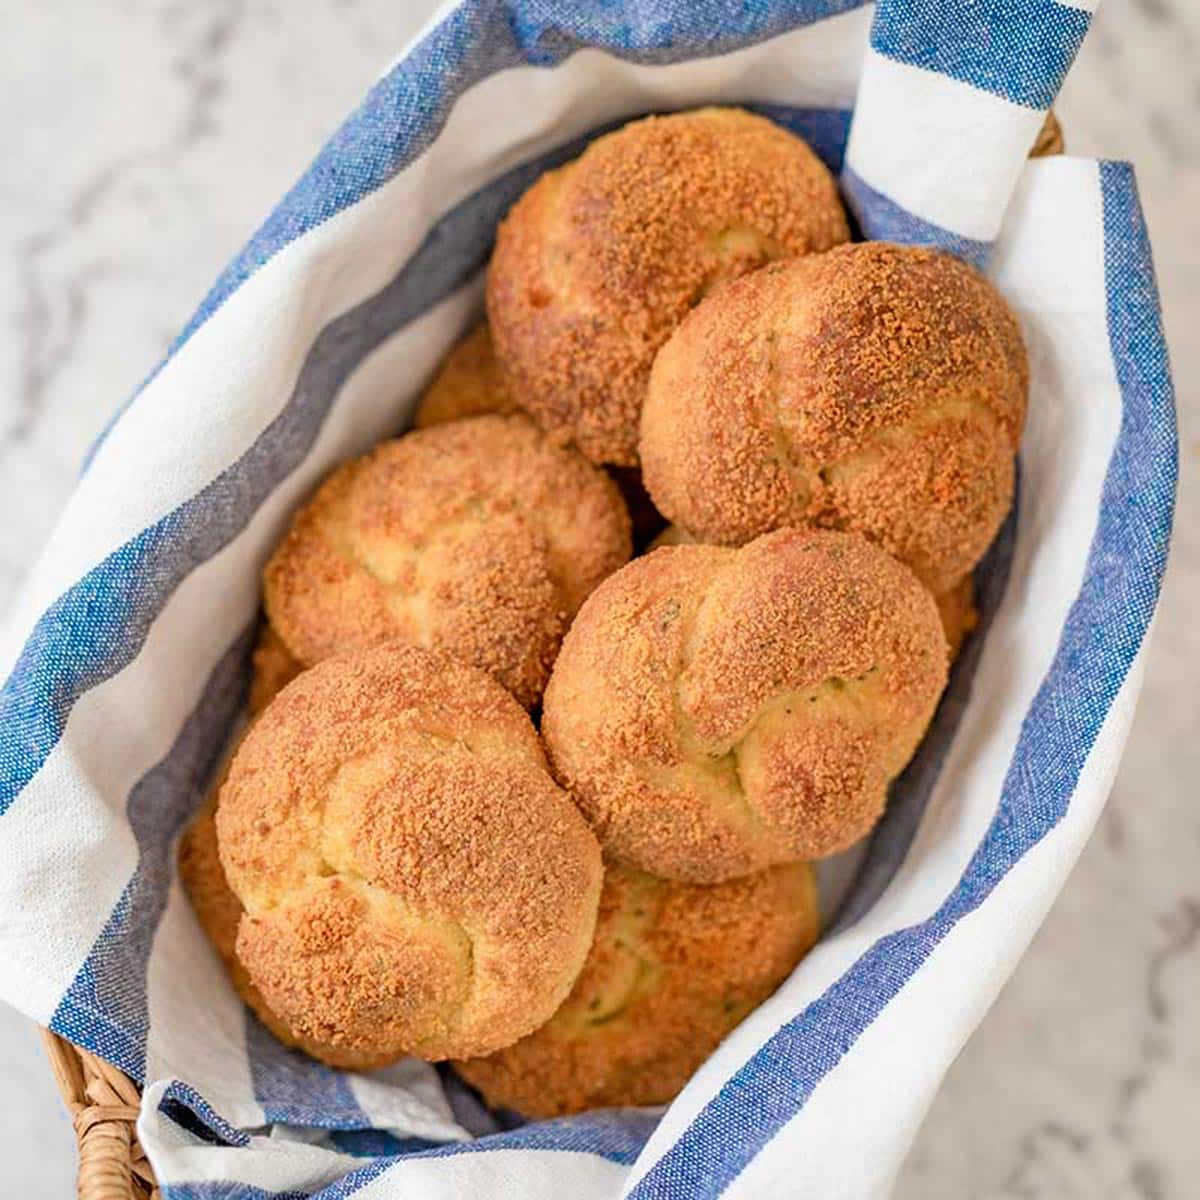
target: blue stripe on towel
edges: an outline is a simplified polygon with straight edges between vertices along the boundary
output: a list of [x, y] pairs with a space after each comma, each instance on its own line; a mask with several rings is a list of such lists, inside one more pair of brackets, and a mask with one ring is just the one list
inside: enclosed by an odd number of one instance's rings
[[78, 698], [134, 660], [160, 611], [183, 579], [233, 540], [283, 479], [304, 459], [344, 384], [363, 359], [388, 338], [461, 287], [483, 267], [498, 218], [545, 167], [579, 151], [577, 141], [512, 170], [468, 199], [440, 220], [394, 279], [374, 296], [324, 328], [309, 352], [291, 397], [251, 447], [201, 491], [113, 553], [56, 601], [37, 623], [0, 694], [0, 816], [52, 753]]
[[952, 254], [978, 268], [985, 267], [993, 243], [972, 239], [952, 232], [912, 214], [887, 196], [873, 188], [851, 169], [844, 166], [839, 179], [844, 200], [857, 221], [865, 237], [871, 240], [883, 240], [938, 248]]
[[1023, 106], [1039, 110], [1049, 109], [1089, 28], [1091, 14], [1048, 0], [937, 0], [879, 0], [873, 24], [870, 43], [877, 52], [897, 61], [948, 76]]
[[772, 104], [751, 103], [744, 105], [747, 109], [766, 117], [801, 137], [835, 175], [842, 170], [849, 133], [852, 111], [848, 109], [821, 109], [801, 108]]
[[400, 1137], [381, 1129], [366, 1128], [362, 1129], [339, 1129], [331, 1132], [330, 1140], [334, 1147], [341, 1152], [357, 1157], [372, 1159], [382, 1157], [400, 1157], [413, 1153], [433, 1149], [441, 1144], [422, 1137]]
[[308, 1191], [276, 1192], [231, 1180], [191, 1183], [167, 1183], [160, 1188], [162, 1200], [306, 1200], [313, 1195]]
[[960, 920], [979, 906], [1013, 866], [1063, 818], [1090, 750], [1145, 637], [1161, 585], [1173, 512], [1177, 453], [1173, 399], [1149, 245], [1129, 168], [1107, 163], [1101, 169], [1110, 339], [1122, 392], [1122, 423], [1103, 486], [1097, 525], [1081, 588], [1068, 616], [1055, 658], [1024, 720], [994, 819], [958, 884], [931, 918], [880, 939], [828, 990], [769, 1039], [724, 1085], [634, 1188], [633, 1200], [686, 1196], [691, 1200], [719, 1196], [785, 1124], [799, 1113], [815, 1089]]
[[603, 0], [466, 0], [423, 38], [370, 92], [220, 277], [156, 368], [116, 412], [89, 452], [89, 461], [116, 421], [187, 340], [257, 270], [289, 244], [368, 195], [417, 159], [439, 135], [456, 100], [492, 74], [522, 66], [555, 67], [581, 49], [598, 48], [627, 61], [662, 65], [730, 53], [837, 14], [864, 6], [869, 0], [775, 0], [695, 0], [631, 11]]
[[530, 1124], [514, 1130], [462, 1142], [455, 1142], [399, 1158], [391, 1157], [380, 1158], [350, 1173], [313, 1196], [313, 1200], [345, 1200], [398, 1164], [416, 1159], [439, 1159], [504, 1151], [525, 1150], [591, 1154], [622, 1165], [632, 1165], [657, 1123], [658, 1117], [638, 1109], [602, 1111]]
[[247, 1009], [246, 1016], [246, 1047], [255, 1097], [263, 1109], [266, 1122], [331, 1129], [357, 1130], [370, 1128], [371, 1122], [356, 1100], [347, 1073], [335, 1070], [283, 1045]]
[[170, 851], [177, 833], [194, 809], [215, 764], [231, 724], [245, 697], [245, 666], [253, 630], [246, 629], [231, 645], [207, 680], [199, 702], [185, 722], [168, 754], [131, 789], [126, 813], [138, 848], [137, 868], [100, 935], [52, 1017], [49, 1028], [112, 1063], [140, 1082], [144, 1077], [146, 1042], [149, 1030], [147, 969], [154, 936], [165, 907], [172, 874]]
[[251, 1140], [249, 1135], [225, 1121], [193, 1087], [177, 1079], [171, 1081], [161, 1096], [158, 1106], [159, 1111], [202, 1140], [210, 1144], [237, 1147], [247, 1147]]

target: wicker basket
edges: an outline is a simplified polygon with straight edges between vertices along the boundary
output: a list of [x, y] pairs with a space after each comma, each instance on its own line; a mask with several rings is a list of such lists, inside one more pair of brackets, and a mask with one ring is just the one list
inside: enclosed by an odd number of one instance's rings
[[[48, 1031], [43, 1031], [43, 1039], [58, 1086], [73, 1120], [78, 1146], [77, 1192], [80, 1200], [156, 1200], [160, 1196], [150, 1164], [137, 1141], [135, 1127], [139, 1112], [140, 1093], [137, 1085], [118, 1069]], [[1061, 153], [1065, 149], [1061, 128], [1053, 113], [1048, 114], [1030, 153], [1033, 158]]]

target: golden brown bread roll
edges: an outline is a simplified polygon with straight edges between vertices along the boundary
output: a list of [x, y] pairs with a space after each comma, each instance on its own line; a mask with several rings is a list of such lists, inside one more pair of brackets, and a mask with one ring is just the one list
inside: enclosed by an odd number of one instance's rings
[[303, 667], [291, 654], [269, 622], [264, 620], [252, 656], [252, 670], [248, 704], [249, 717], [254, 718], [262, 712], [278, 692], [302, 671]]
[[380, 444], [367, 455], [337, 468], [295, 518], [264, 572], [264, 599], [269, 621], [296, 660], [308, 667], [335, 653], [376, 645], [398, 637], [457, 657], [490, 673], [528, 707], [539, 698], [564, 630], [586, 595], [631, 554], [629, 517], [614, 483], [574, 451], [554, 443], [524, 417], [489, 415], [437, 426]]
[[[947, 642], [950, 663], [955, 661], [967, 636], [978, 624], [978, 613], [974, 604], [974, 588], [972, 576], [967, 575], [945, 591], [934, 596]], [[697, 540], [679, 525], [669, 525], [649, 544], [648, 551], [668, 546], [691, 544]]]
[[1019, 325], [997, 290], [972, 268], [939, 251], [864, 242], [765, 268], [720, 290], [693, 311], [656, 357], [642, 421], [641, 450], [646, 485], [659, 510], [703, 541], [736, 545], [782, 525], [804, 524], [859, 531], [908, 564], [935, 594], [947, 590], [974, 566], [994, 536], [1012, 500], [1015, 453], [1024, 423], [1028, 370]]
[[579, 813], [548, 775], [540, 744], [527, 715], [501, 687], [478, 670], [402, 642], [324, 661], [284, 687], [246, 734], [220, 788], [216, 820], [221, 862], [230, 888], [243, 908], [235, 953], [265, 1005], [283, 1027], [321, 1057], [382, 1063], [408, 1053], [430, 1059], [490, 1053], [533, 1030], [551, 1015], [575, 983], [593, 934], [601, 877], [599, 847]]
[[[508, 391], [495, 354], [489, 328], [485, 321], [452, 349], [418, 407], [415, 418], [415, 428], [423, 428], [489, 412], [513, 413], [521, 410]], [[640, 471], [632, 467], [611, 467], [608, 472], [620, 491], [630, 515], [633, 547], [642, 549], [662, 529], [664, 522], [642, 484]]]
[[815, 884], [808, 864], [781, 866], [708, 888], [669, 882], [615, 863], [607, 866], [595, 939], [573, 991], [549, 1022], [525, 1038], [489, 1057], [455, 1064], [459, 1071], [488, 1101], [540, 1119], [597, 1107], [662, 1104], [670, 1101], [730, 1031], [778, 987], [817, 939], [819, 924]]
[[490, 413], [509, 414], [519, 411], [519, 406], [509, 392], [495, 354], [489, 327], [485, 321], [478, 325], [452, 348], [419, 402], [414, 418], [414, 428], [421, 429], [452, 421]]
[[577, 160], [543, 175], [516, 204], [500, 228], [488, 274], [487, 304], [493, 337], [513, 395], [548, 430], [565, 431], [594, 462], [636, 465], [639, 417], [653, 356], [692, 306], [717, 284], [777, 258], [823, 250], [848, 239], [848, 228], [832, 176], [803, 141], [764, 118], [733, 108], [709, 108], [637, 121], [594, 141]]
[[268, 1007], [236, 955], [235, 948], [238, 927], [243, 911], [240, 903], [229, 887], [220, 863], [215, 822], [216, 794], [214, 790], [182, 837], [179, 850], [179, 864], [181, 880], [201, 926], [226, 969], [237, 993], [274, 1035], [286, 1045], [297, 1047], [331, 1065], [348, 1069], [366, 1069], [380, 1064], [379, 1056], [369, 1053], [356, 1053], [353, 1049], [320, 1043], [299, 1035], [285, 1025]]
[[946, 644], [934, 600], [908, 569], [858, 535], [787, 528], [735, 549], [687, 544], [657, 550], [617, 572], [587, 600], [563, 644], [544, 698], [542, 731], [557, 777], [572, 793], [610, 856], [665, 877], [700, 883], [724, 880], [782, 862], [822, 857], [846, 848], [869, 832], [883, 809], [887, 786], [908, 761], [925, 731], [947, 677]]
[[955, 661], [967, 637], [977, 627], [979, 615], [974, 602], [974, 584], [972, 576], [967, 575], [956, 584], [935, 597], [947, 641], [950, 661]]

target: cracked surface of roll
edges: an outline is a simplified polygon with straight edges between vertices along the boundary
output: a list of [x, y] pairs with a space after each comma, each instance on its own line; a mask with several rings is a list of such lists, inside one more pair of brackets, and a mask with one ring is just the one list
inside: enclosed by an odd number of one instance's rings
[[516, 204], [500, 228], [488, 275], [486, 304], [498, 355], [519, 403], [547, 429], [566, 431], [593, 462], [636, 465], [638, 421], [653, 356], [694, 303], [719, 283], [777, 258], [823, 250], [848, 239], [848, 228], [832, 175], [804, 142], [767, 119], [733, 108], [707, 108], [637, 121], [594, 141], [577, 160], [543, 175]]
[[[434, 380], [420, 401], [413, 424], [419, 429], [489, 412], [508, 414], [522, 411], [506, 388], [495, 353], [489, 327], [485, 321], [473, 330], [451, 350]], [[641, 550], [659, 533], [665, 522], [654, 506], [641, 481], [640, 471], [633, 467], [611, 467], [608, 472], [620, 491], [630, 516], [633, 547]]]
[[305, 1048], [331, 1061], [388, 1062], [407, 1053], [431, 1059], [491, 1053], [530, 1032], [550, 1016], [569, 992], [583, 963], [594, 929], [601, 878], [600, 849], [582, 817], [548, 773], [538, 738], [525, 712], [498, 684], [476, 669], [401, 642], [372, 650], [328, 659], [284, 687], [247, 732], [220, 787], [216, 820], [220, 857], [230, 889], [242, 907], [234, 952], [264, 1004]]
[[[967, 637], [977, 626], [979, 618], [974, 601], [974, 584], [972, 576], [967, 575], [943, 592], [938, 593], [934, 597], [942, 622], [948, 648], [949, 662], [954, 663]], [[696, 543], [696, 539], [679, 525], [670, 525], [653, 539], [647, 549], [652, 550], [663, 547]]]
[[947, 676], [947, 646], [934, 599], [907, 568], [858, 535], [786, 528], [735, 549], [696, 544], [661, 548], [621, 569], [587, 600], [565, 641], [544, 698], [542, 732], [557, 776], [573, 795], [610, 856], [664, 877], [699, 883], [720, 881], [782, 862], [822, 857], [846, 848], [869, 832], [883, 810], [888, 784], [907, 763], [928, 725]]
[[599, 1107], [661, 1104], [670, 1101], [726, 1035], [778, 987], [816, 940], [820, 928], [812, 869], [805, 863], [781, 866], [709, 888], [666, 881], [624, 866], [607, 865], [595, 938], [575, 988], [550, 1021], [516, 1044], [489, 1057], [456, 1063], [456, 1069], [492, 1103], [538, 1119]]
[[952, 588], [980, 559], [1012, 504], [1015, 455], [1025, 418], [1028, 369], [1019, 325], [997, 290], [971, 267], [937, 251], [873, 242], [841, 246], [826, 253], [772, 265], [725, 287], [694, 309], [656, 357], [643, 413], [640, 444], [646, 485], [659, 510], [703, 541], [736, 545], [782, 525], [801, 524], [859, 531], [908, 564], [935, 594]]
[[585, 597], [602, 579], [628, 559], [631, 548], [629, 516], [615, 484], [576, 452], [554, 442], [524, 417], [489, 415], [440, 425], [395, 439], [336, 469], [299, 513], [264, 571], [264, 602], [269, 619], [290, 654], [304, 667], [331, 655], [399, 638], [455, 656], [490, 673], [528, 707], [539, 698], [565, 629]]
[[180, 877], [201, 927], [225, 968], [237, 993], [269, 1030], [284, 1044], [298, 1048], [330, 1065], [348, 1069], [367, 1069], [380, 1064], [377, 1056], [303, 1037], [290, 1028], [269, 1008], [235, 953], [238, 926], [243, 912], [241, 904], [229, 887], [220, 862], [215, 822], [216, 796], [214, 791], [182, 837], [179, 850]]

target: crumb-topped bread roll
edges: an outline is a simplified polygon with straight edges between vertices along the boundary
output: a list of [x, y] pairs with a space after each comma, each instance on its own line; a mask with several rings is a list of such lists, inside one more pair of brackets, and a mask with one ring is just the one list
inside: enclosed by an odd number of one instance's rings
[[509, 1044], [547, 1020], [571, 989], [592, 939], [601, 879], [600, 849], [579, 812], [549, 776], [536, 733], [525, 712], [499, 685], [478, 670], [403, 643], [326, 660], [285, 687], [246, 733], [220, 788], [216, 821], [221, 860], [230, 888], [242, 907], [235, 952], [267, 1009], [313, 1053], [332, 1046], [338, 1055], [382, 1063], [409, 1053], [429, 1059], [485, 1054]]
[[299, 1048], [330, 1065], [347, 1069], [367, 1069], [381, 1064], [379, 1056], [370, 1051], [356, 1052], [353, 1048], [323, 1043], [301, 1036], [291, 1029], [268, 1007], [235, 953], [238, 926], [243, 913], [242, 906], [229, 887], [220, 862], [215, 822], [216, 796], [215, 790], [182, 836], [179, 851], [180, 877], [201, 927], [225, 968], [237, 993], [272, 1033], [285, 1044]]
[[693, 310], [656, 357], [643, 416], [640, 443], [646, 485], [660, 511], [704, 541], [736, 545], [782, 525], [806, 524], [861, 532], [910, 566], [935, 594], [951, 588], [975, 565], [995, 535], [1012, 501], [1015, 455], [1025, 419], [1028, 369], [1019, 325], [997, 290], [972, 267], [937, 251], [872, 242], [839, 247], [827, 253], [772, 265], [724, 288]]
[[367, 455], [338, 467], [298, 515], [264, 571], [264, 601], [269, 620], [292, 656], [307, 667], [331, 655], [399, 638], [453, 655], [490, 673], [528, 707], [538, 700], [566, 627], [589, 591], [630, 556], [630, 519], [615, 484], [576, 452], [554, 442], [523, 417], [491, 415], [440, 425], [380, 444]]
[[477, 326], [452, 348], [420, 400], [414, 418], [414, 428], [421, 429], [451, 421], [491, 413], [510, 414], [520, 410], [508, 389], [495, 354], [489, 326], [484, 322]]
[[[978, 613], [975, 607], [973, 578], [968, 574], [946, 590], [935, 595], [934, 599], [943, 623], [943, 629], [948, 645], [949, 660], [953, 662], [957, 657], [967, 636], [973, 631], [978, 622]], [[670, 525], [653, 539], [647, 549], [652, 550], [663, 547], [696, 543], [696, 539], [679, 525]]]
[[543, 175], [517, 203], [499, 229], [487, 283], [487, 307], [497, 353], [519, 403], [547, 429], [565, 431], [593, 462], [636, 465], [638, 422], [653, 356], [693, 305], [717, 284], [777, 258], [823, 250], [848, 239], [848, 228], [832, 175], [803, 141], [767, 119], [733, 108], [707, 108], [637, 121], [594, 141], [577, 160]]
[[607, 854], [660, 876], [699, 883], [717, 882], [782, 862], [822, 857], [844, 849], [868, 833], [883, 810], [888, 784], [908, 762], [931, 718], [948, 673], [946, 643], [934, 599], [907, 568], [858, 535], [790, 529], [764, 536], [739, 549], [686, 544], [657, 550], [617, 572], [588, 599], [565, 640], [544, 699], [542, 731], [556, 774], [590, 820]]
[[819, 922], [815, 884], [808, 864], [785, 865], [708, 888], [669, 882], [615, 863], [607, 866], [594, 942], [574, 989], [550, 1021], [524, 1039], [489, 1057], [454, 1064], [488, 1101], [532, 1117], [550, 1117], [598, 1107], [668, 1103], [730, 1031], [777, 988], [818, 938]]
[[248, 701], [248, 714], [252, 719], [263, 711], [278, 692], [304, 669], [289, 651], [269, 622], [263, 622], [252, 656], [252, 670]]
[[975, 604], [975, 590], [972, 575], [967, 575], [956, 584], [935, 597], [947, 642], [950, 661], [954, 661], [960, 652], [966, 639], [979, 623], [979, 614]]

